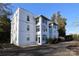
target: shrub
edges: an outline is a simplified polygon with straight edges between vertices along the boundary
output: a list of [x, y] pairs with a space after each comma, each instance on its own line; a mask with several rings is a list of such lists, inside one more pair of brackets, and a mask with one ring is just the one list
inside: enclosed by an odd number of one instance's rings
[[48, 38], [47, 41], [48, 44], [52, 44], [52, 39], [50, 38]]
[[70, 35], [66, 35], [66, 37], [65, 37], [67, 41], [75, 40], [79, 41], [79, 35], [77, 34], [72, 34]]
[[48, 44], [58, 43], [58, 39], [55, 39], [49, 38], [47, 41]]
[[0, 43], [10, 43], [10, 33], [8, 32], [0, 32]]
[[65, 38], [63, 37], [59, 37], [58, 40], [61, 41], [65, 41]]
[[77, 34], [73, 34], [73, 39], [79, 41], [79, 35]]
[[66, 35], [65, 38], [66, 41], [72, 41], [73, 39], [73, 35]]

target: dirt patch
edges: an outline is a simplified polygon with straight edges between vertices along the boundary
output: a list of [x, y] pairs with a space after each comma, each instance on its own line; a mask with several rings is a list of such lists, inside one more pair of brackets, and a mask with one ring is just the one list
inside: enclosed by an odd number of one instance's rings
[[79, 46], [69, 46], [66, 48], [70, 49], [70, 50], [75, 52], [77, 56], [78, 54], [79, 56]]

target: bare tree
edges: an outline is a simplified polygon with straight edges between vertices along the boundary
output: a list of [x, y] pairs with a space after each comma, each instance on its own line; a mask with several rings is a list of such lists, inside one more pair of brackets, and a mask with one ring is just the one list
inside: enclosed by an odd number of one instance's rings
[[9, 9], [10, 5], [11, 4], [5, 3], [7, 4], [1, 3], [0, 4], [0, 16], [6, 15], [7, 16], [11, 15], [12, 12], [10, 8]]

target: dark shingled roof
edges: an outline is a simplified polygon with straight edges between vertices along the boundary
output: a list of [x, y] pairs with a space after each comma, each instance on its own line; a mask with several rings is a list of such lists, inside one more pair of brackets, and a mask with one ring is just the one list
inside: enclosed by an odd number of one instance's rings
[[40, 17], [42, 17], [49, 21], [51, 20], [46, 17], [42, 15], [40, 15], [36, 17], [36, 19]]

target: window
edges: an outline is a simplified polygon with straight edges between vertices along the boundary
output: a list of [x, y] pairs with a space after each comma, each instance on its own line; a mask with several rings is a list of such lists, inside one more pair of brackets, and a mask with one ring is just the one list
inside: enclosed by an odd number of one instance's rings
[[57, 26], [56, 25], [53, 26], [56, 30]]
[[37, 19], [36, 20], [36, 25], [39, 21], [39, 18]]
[[36, 35], [36, 42], [37, 40], [40, 44], [40, 40], [39, 42], [40, 38], [40, 35]]
[[37, 35], [36, 37], [36, 42], [37, 40]]
[[27, 16], [27, 21], [29, 21], [29, 16]]
[[46, 19], [42, 19], [42, 22], [46, 24], [47, 24], [47, 20]]
[[27, 41], [31, 40], [29, 39], [31, 38], [27, 37]]
[[45, 35], [42, 36], [43, 41], [46, 41], [47, 40], [47, 36]]
[[49, 26], [50, 29], [52, 27], [50, 23]]
[[40, 37], [38, 37], [39, 41], [40, 44]]
[[37, 42], [38, 35], [36, 35], [36, 40]]
[[43, 25], [41, 26], [43, 26], [42, 29], [44, 32], [47, 32], [47, 27]]
[[27, 31], [29, 31], [29, 25], [27, 25]]
[[36, 32], [40, 31], [40, 26], [36, 26]]

